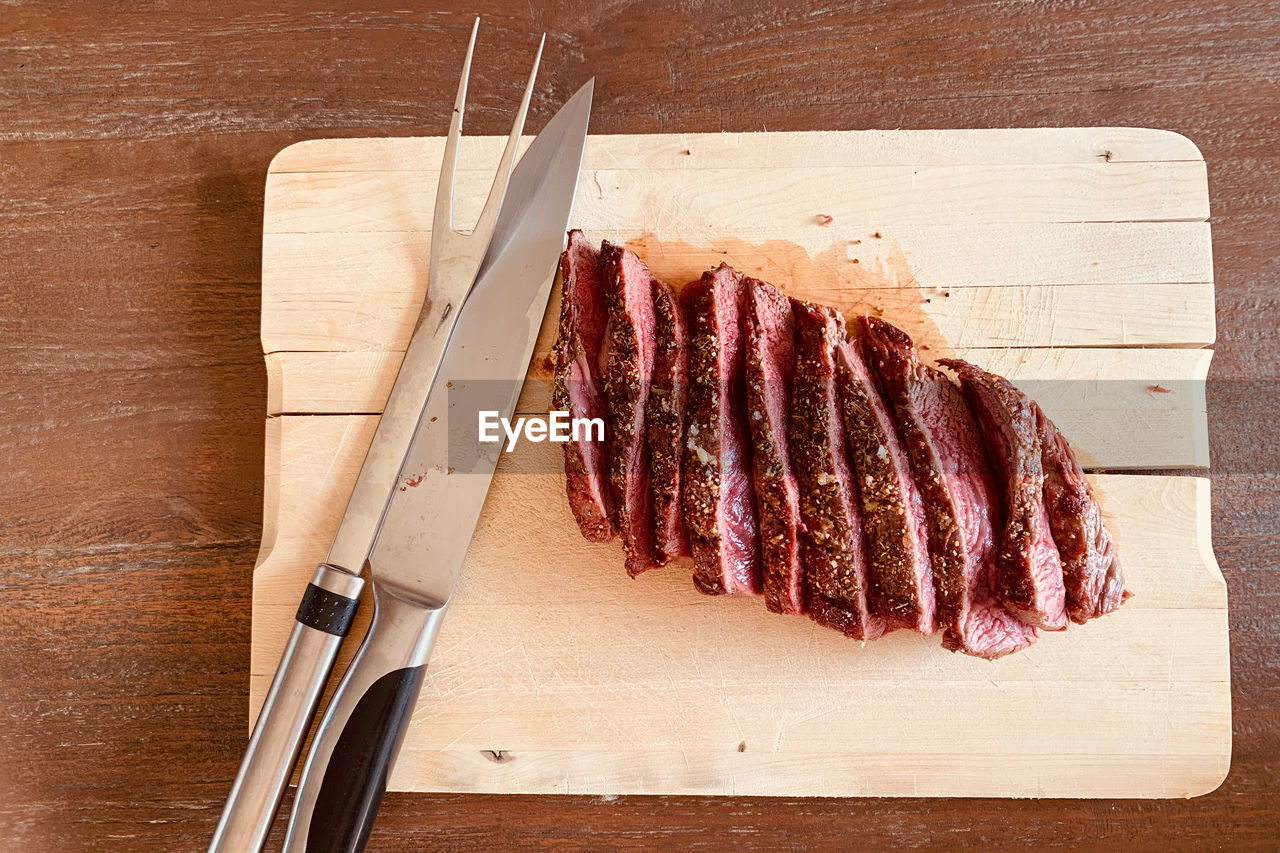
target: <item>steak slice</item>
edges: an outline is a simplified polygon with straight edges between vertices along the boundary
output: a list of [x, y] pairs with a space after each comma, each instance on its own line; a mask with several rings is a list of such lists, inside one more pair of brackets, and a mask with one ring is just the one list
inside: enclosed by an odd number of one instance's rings
[[1053, 536], [1061, 560], [1068, 617], [1080, 624], [1115, 610], [1130, 596], [1125, 587], [1123, 573], [1098, 503], [1080, 465], [1066, 440], [1047, 416], [1033, 402], [1045, 474], [1045, 501]]
[[991, 460], [1005, 488], [1005, 523], [997, 559], [999, 570], [998, 596], [1008, 609], [1028, 624], [1047, 630], [1061, 630], [1067, 627], [1066, 602], [1062, 567], [1053, 537], [1044, 498], [1045, 479], [1035, 413], [1030, 400], [1007, 380], [962, 360], [949, 359], [938, 362], [956, 371], [961, 379], [961, 388], [984, 434]]
[[908, 335], [881, 319], [863, 316], [865, 353], [896, 415], [901, 437], [908, 453], [928, 524], [929, 546], [937, 598], [938, 622], [944, 628], [943, 646], [980, 657], [995, 658], [1020, 650], [1035, 641], [1037, 631], [1005, 610], [994, 597], [996, 545], [992, 523], [999, 511], [999, 500], [976, 424], [959, 390], [944, 374], [921, 363]]
[[685, 411], [688, 393], [688, 338], [685, 320], [676, 296], [668, 284], [655, 279], [652, 287], [656, 334], [654, 369], [645, 415], [650, 457], [650, 475], [653, 500], [655, 547], [661, 561], [690, 554], [681, 501], [681, 461]]
[[799, 487], [791, 462], [787, 433], [795, 365], [794, 320], [789, 300], [773, 286], [759, 280], [744, 279], [747, 295], [745, 363], [749, 419], [753, 449], [753, 475], [759, 518], [766, 608], [779, 613], [804, 613], [804, 578], [799, 549]]
[[936, 601], [923, 504], [912, 477], [910, 460], [897, 434], [894, 420], [866, 364], [861, 340], [851, 340], [837, 349], [836, 362], [845, 437], [858, 488], [867, 562], [867, 602], [869, 611], [885, 619], [890, 628], [909, 628], [928, 634], [936, 629]]
[[690, 384], [684, 452], [683, 505], [690, 544], [695, 562], [694, 584], [705, 594], [759, 593], [761, 589], [760, 547], [754, 495], [752, 489], [745, 409], [745, 377], [741, 329], [745, 305], [745, 291], [740, 274], [724, 264], [684, 288], [681, 298], [690, 337], [689, 360]]
[[634, 576], [659, 563], [654, 548], [653, 507], [649, 473], [649, 455], [645, 429], [645, 411], [653, 371], [655, 347], [655, 324], [653, 298], [653, 277], [646, 266], [634, 253], [604, 241], [601, 251], [603, 289], [608, 313], [608, 338], [604, 355], [605, 391], [613, 433], [610, 445], [610, 481], [613, 494], [615, 522], [622, 535], [627, 572]]
[[801, 549], [805, 578], [807, 612], [814, 620], [862, 641], [879, 637], [886, 628], [884, 620], [870, 613], [867, 606], [866, 567], [857, 491], [847, 459], [833, 362], [836, 349], [845, 339], [843, 317], [833, 308], [792, 300], [797, 351], [789, 429], [790, 447], [800, 493]]
[[[600, 252], [586, 241], [580, 230], [569, 231], [567, 246], [560, 260], [561, 292], [562, 296], [558, 337], [554, 346], [555, 364], [551, 406], [553, 410], [568, 412], [571, 418], [599, 418], [607, 423], [603, 383], [598, 368], [607, 319], [601, 283]], [[593, 542], [608, 541], [618, 534], [612, 520], [612, 502], [608, 478], [608, 444], [592, 440], [591, 430], [584, 430], [581, 439], [565, 442], [563, 446], [568, 502], [583, 536]]]

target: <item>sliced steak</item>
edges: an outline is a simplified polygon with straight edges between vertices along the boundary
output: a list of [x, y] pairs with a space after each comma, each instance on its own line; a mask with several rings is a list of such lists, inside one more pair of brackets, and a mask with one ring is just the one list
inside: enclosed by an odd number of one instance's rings
[[654, 369], [645, 416], [650, 456], [650, 470], [656, 550], [661, 561], [690, 554], [681, 501], [682, 449], [685, 411], [688, 392], [688, 338], [685, 320], [676, 296], [668, 284], [655, 279], [653, 283], [653, 299], [656, 334]]
[[1115, 610], [1129, 597], [1119, 561], [1114, 552], [1111, 536], [1104, 523], [1099, 505], [1081, 467], [1067, 441], [1037, 405], [1033, 402], [1045, 473], [1045, 501], [1053, 536], [1061, 560], [1068, 617], [1080, 624]]
[[[555, 369], [552, 391], [552, 410], [567, 411], [571, 418], [599, 418], [607, 422], [603, 381], [598, 368], [607, 319], [601, 280], [600, 252], [586, 241], [579, 229], [568, 234], [568, 244], [560, 260], [561, 292], [562, 296], [558, 337], [554, 347]], [[593, 441], [591, 430], [584, 430], [581, 439], [564, 443], [563, 448], [568, 500], [582, 535], [589, 540], [599, 542], [611, 540], [617, 532], [612, 519], [612, 502], [608, 476], [608, 443]]]
[[681, 298], [690, 336], [689, 366], [690, 382], [683, 478], [683, 505], [690, 544], [696, 566], [694, 580], [698, 589], [707, 594], [759, 593], [761, 589], [760, 546], [755, 503], [750, 474], [750, 449], [747, 441], [744, 362], [741, 331], [745, 304], [745, 291], [740, 274], [724, 264], [684, 288]]
[[799, 542], [799, 487], [791, 462], [788, 437], [788, 426], [795, 364], [794, 321], [789, 300], [772, 285], [753, 279], [744, 279], [748, 298], [745, 329], [745, 360], [748, 417], [752, 436], [754, 485], [758, 510], [763, 564], [763, 586], [767, 609], [782, 613], [804, 613], [804, 581]]
[[997, 560], [999, 571], [998, 597], [1010, 611], [1029, 624], [1048, 630], [1061, 630], [1067, 627], [1066, 603], [1063, 572], [1045, 504], [1042, 451], [1031, 401], [1007, 380], [962, 360], [949, 359], [938, 362], [960, 374], [962, 392], [980, 424], [993, 466], [1004, 487], [1004, 523]]
[[867, 563], [867, 599], [869, 611], [885, 619], [890, 628], [907, 628], [930, 634], [936, 629], [936, 603], [926, 521], [922, 501], [913, 479], [910, 460], [898, 436], [893, 418], [865, 362], [861, 340], [852, 340], [837, 349], [836, 362], [845, 437], [859, 492]]
[[603, 288], [608, 312], [608, 337], [604, 359], [605, 390], [612, 433], [609, 470], [614, 503], [615, 521], [622, 535], [627, 570], [633, 576], [659, 563], [654, 547], [653, 502], [650, 486], [648, 445], [645, 429], [645, 411], [654, 366], [655, 332], [653, 277], [644, 263], [633, 253], [605, 241], [601, 250]]
[[892, 403], [903, 443], [907, 450], [928, 523], [929, 546], [937, 598], [938, 622], [943, 627], [945, 647], [985, 658], [998, 658], [1032, 644], [1036, 637], [1035, 629], [1008, 613], [994, 597], [996, 547], [992, 520], [999, 514], [999, 499], [978, 430], [964, 398], [946, 375], [921, 363], [908, 335], [881, 319], [862, 317], [865, 352], [888, 401]]
[[833, 308], [792, 300], [796, 347], [796, 360], [788, 439], [800, 491], [801, 551], [804, 570], [807, 611], [814, 620], [857, 639], [868, 640], [880, 636], [886, 627], [883, 619], [868, 612], [866, 570], [859, 499], [847, 458], [834, 368], [835, 349], [845, 341], [844, 320]]

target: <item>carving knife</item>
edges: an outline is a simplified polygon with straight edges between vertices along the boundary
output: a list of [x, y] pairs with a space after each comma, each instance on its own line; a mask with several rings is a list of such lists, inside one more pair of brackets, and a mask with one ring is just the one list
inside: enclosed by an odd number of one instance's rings
[[[591, 108], [593, 81], [589, 81], [564, 105], [532, 143], [513, 171], [474, 283], [444, 297], [430, 292], [330, 553], [308, 586], [292, 633], [209, 851], [255, 851], [261, 849], [339, 648], [353, 620], [366, 562], [372, 579], [375, 610], [371, 626], [327, 708], [312, 745], [293, 806], [285, 848], [290, 851], [358, 851], [364, 847], [424, 678], [432, 645], [460, 572], [502, 446], [477, 444], [477, 407], [512, 416], [550, 293], [573, 202]], [[436, 370], [429, 362], [439, 352]]]

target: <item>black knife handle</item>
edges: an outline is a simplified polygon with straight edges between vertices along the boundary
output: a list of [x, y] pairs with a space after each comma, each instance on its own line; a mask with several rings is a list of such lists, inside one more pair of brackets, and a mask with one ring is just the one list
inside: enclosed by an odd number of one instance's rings
[[310, 824], [306, 853], [352, 853], [363, 850], [385, 792], [392, 764], [401, 746], [422, 685], [426, 667], [422, 665], [393, 671], [380, 677], [362, 696], [340, 734], [323, 777]]
[[364, 849], [423, 684], [427, 662], [444, 608], [426, 608], [380, 588], [374, 580], [375, 613], [370, 628], [336, 690], [316, 731], [294, 802], [284, 849], [289, 853], [358, 853]]

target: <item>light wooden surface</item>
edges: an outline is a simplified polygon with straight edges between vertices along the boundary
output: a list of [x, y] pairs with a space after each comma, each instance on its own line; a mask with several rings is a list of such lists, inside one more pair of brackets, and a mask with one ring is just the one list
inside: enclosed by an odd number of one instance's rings
[[[991, 664], [945, 653], [924, 637], [898, 634], [864, 648], [802, 620], [768, 615], [756, 600], [706, 600], [676, 567], [628, 581], [616, 545], [593, 546], [579, 539], [565, 504], [555, 449], [544, 445], [503, 458], [392, 787], [419, 790], [519, 792], [1092, 796], [1190, 796], [1216, 788], [1229, 763], [1231, 726], [1225, 588], [1210, 549], [1207, 481], [1189, 477], [1101, 475], [1098, 482], [1136, 598], [1112, 618], [1045, 638], [1027, 652]], [[1203, 383], [1215, 330], [1204, 166], [1193, 146], [1173, 133], [1105, 129], [591, 138], [573, 222], [592, 237], [626, 239], [663, 275], [682, 282], [721, 256], [798, 294], [854, 310], [881, 309], [937, 354], [957, 351], [1012, 377], [1043, 400], [1093, 469], [1193, 468], [1207, 465]], [[280, 153], [268, 177], [264, 247], [263, 340], [270, 383], [263, 551], [255, 577], [250, 704], [260, 704], [305, 580], [325, 551], [423, 293], [438, 139], [305, 142]], [[493, 139], [467, 145], [459, 218], [465, 221], [486, 183]], [[520, 408], [545, 406], [545, 333]]]

